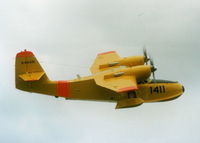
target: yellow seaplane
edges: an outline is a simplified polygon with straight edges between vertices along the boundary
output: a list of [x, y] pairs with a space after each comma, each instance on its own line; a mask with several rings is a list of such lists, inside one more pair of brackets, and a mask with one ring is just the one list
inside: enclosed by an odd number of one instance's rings
[[[142, 56], [120, 57], [115, 51], [111, 51], [103, 53], [98, 54], [93, 64], [90, 69], [92, 74], [91, 76], [83, 77], [77, 76], [77, 78], [72, 80], [53, 81], [49, 79], [45, 72], [32, 52], [25, 50], [21, 52], [17, 53], [16, 57], [15, 70], [15, 78], [16, 88], [20, 90], [37, 93], [49, 95], [57, 97], [62, 97], [66, 99], [84, 100], [107, 101], [116, 102], [116, 109], [121, 108], [135, 107], [140, 105], [146, 102], [156, 102], [173, 100], [183, 94], [185, 88], [180, 83], [172, 81], [164, 80], [159, 80], [155, 79], [155, 73], [156, 69], [153, 62], [151, 58], [149, 58], [145, 49], [143, 50], [144, 54]], [[149, 79], [152, 74], [153, 79]]]

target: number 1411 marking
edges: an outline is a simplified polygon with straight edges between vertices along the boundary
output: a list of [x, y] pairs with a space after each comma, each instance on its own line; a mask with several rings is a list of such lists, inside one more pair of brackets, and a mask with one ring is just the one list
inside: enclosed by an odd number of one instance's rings
[[150, 92], [151, 94], [156, 93], [165, 93], [165, 86], [157, 86], [155, 87], [150, 87]]

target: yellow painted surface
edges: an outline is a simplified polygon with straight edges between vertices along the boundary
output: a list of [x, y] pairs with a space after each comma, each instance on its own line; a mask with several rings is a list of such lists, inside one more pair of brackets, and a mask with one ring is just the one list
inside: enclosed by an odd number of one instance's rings
[[35, 81], [40, 79], [45, 73], [43, 72], [35, 72], [33, 73], [27, 73], [19, 75], [19, 77], [25, 81]]
[[[110, 101], [117, 102], [116, 108], [133, 107], [141, 104], [145, 102], [152, 102], [168, 100], [173, 99], [183, 94], [183, 86], [178, 83], [158, 83], [146, 82], [151, 73], [151, 66], [145, 65], [143, 61], [140, 65], [130, 67], [126, 67], [128, 64], [124, 67], [120, 68], [115, 66], [106, 70], [101, 70], [98, 65], [98, 61], [100, 61], [100, 64], [105, 63], [106, 58], [111, 54], [113, 57], [108, 60], [121, 59], [115, 52], [107, 53], [99, 55], [97, 61], [95, 61], [91, 69], [94, 74], [93, 75], [72, 80], [64, 81], [51, 81], [47, 76], [35, 57], [30, 51], [24, 51], [17, 54], [16, 61], [16, 70], [15, 72], [16, 88], [25, 91], [39, 93], [54, 96], [61, 96], [68, 99], [84, 100]], [[125, 89], [124, 92], [116, 92], [120, 89]], [[135, 57], [125, 61], [130, 61], [137, 57]], [[140, 61], [142, 57], [138, 56], [139, 60]], [[138, 87], [136, 88], [130, 88], [132, 87]]]

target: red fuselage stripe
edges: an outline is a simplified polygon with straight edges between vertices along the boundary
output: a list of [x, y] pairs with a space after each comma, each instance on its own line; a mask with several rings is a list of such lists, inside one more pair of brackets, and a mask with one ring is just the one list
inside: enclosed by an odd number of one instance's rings
[[68, 98], [69, 97], [70, 83], [71, 82], [65, 81], [58, 81], [57, 86], [57, 96]]

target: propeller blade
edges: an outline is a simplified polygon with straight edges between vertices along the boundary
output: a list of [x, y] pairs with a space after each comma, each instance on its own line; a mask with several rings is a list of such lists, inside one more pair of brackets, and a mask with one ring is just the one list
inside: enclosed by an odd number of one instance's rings
[[153, 72], [153, 82], [155, 82], [155, 72]]
[[157, 69], [154, 65], [153, 59], [150, 57], [150, 62], [152, 74], [153, 78], [153, 82], [157, 81], [155, 79], [155, 72]]
[[144, 60], [146, 64], [147, 64], [147, 63], [150, 59], [148, 57], [146, 47], [144, 45], [143, 50], [143, 54], [145, 58]]

